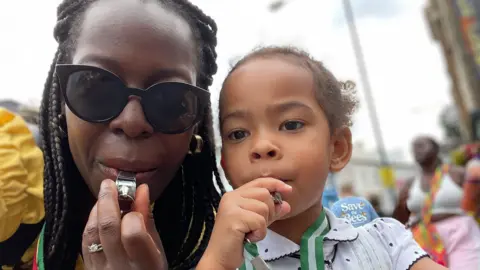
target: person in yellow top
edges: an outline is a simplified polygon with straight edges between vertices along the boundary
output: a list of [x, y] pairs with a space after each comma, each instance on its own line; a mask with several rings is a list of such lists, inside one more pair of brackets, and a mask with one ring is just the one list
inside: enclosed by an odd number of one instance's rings
[[23, 118], [3, 108], [0, 108], [0, 269], [21, 269], [31, 264], [35, 248], [35, 241], [41, 228], [45, 214], [43, 200], [43, 172], [44, 166], [42, 152], [36, 144], [34, 136]]

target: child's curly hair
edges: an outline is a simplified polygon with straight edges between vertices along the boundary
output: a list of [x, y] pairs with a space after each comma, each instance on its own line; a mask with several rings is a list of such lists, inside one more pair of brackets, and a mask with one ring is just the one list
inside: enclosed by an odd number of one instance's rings
[[355, 87], [355, 83], [351, 81], [342, 82], [338, 81], [332, 73], [326, 68], [322, 62], [314, 59], [310, 54], [305, 51], [295, 47], [285, 46], [273, 46], [269, 47], [263, 47], [256, 49], [241, 59], [233, 66], [226, 79], [238, 68], [249, 61], [258, 58], [265, 58], [280, 57], [295, 64], [307, 69], [312, 73], [316, 87], [316, 93], [317, 101], [323, 109], [327, 117], [331, 131], [340, 127], [352, 125], [352, 116], [358, 104]]

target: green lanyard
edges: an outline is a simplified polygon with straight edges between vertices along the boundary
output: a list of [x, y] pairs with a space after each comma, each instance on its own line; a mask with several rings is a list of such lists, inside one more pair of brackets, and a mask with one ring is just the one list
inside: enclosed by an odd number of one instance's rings
[[36, 260], [32, 263], [36, 264], [37, 268], [33, 268], [36, 269], [41, 270], [45, 270], [44, 259], [44, 235], [45, 225], [44, 225], [41, 231], [37, 245], [36, 258]]
[[[327, 218], [323, 210], [320, 216], [307, 230], [302, 236], [300, 248], [300, 262], [302, 270], [325, 270], [323, 245], [324, 237], [328, 232], [330, 230]], [[245, 243], [244, 253], [245, 261], [240, 270], [257, 270], [251, 262], [260, 259], [257, 245], [253, 243]]]

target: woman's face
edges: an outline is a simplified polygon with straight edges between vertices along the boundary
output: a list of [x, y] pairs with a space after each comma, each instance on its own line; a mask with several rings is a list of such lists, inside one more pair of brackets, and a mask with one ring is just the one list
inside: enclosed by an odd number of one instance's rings
[[[72, 58], [72, 63], [99, 67], [115, 74], [123, 80], [128, 87], [145, 89], [158, 82], [171, 81], [196, 84], [195, 53], [193, 36], [187, 22], [174, 13], [153, 2], [122, 0], [108, 0], [95, 2], [86, 12], [76, 43], [76, 48]], [[73, 158], [82, 176], [94, 195], [97, 196], [101, 182], [107, 178], [115, 180], [118, 170], [137, 172], [137, 184], [147, 183], [150, 188], [150, 197], [153, 201], [158, 198], [180, 167], [187, 152], [192, 133], [192, 129], [180, 134], [170, 135], [154, 132], [152, 127], [146, 119], [139, 98], [131, 97], [119, 116], [107, 123], [91, 123], [80, 119], [66, 106], [66, 115], [69, 143]], [[104, 99], [101, 103], [109, 101]]]
[[412, 146], [414, 157], [417, 163], [421, 165], [429, 164], [429, 162], [431, 162], [435, 161], [438, 154], [434, 145], [430, 139], [426, 137], [417, 137], [413, 142]]

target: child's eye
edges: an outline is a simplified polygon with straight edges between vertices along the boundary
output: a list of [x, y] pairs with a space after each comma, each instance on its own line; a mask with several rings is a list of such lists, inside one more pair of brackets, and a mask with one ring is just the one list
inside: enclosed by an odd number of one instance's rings
[[280, 128], [280, 130], [290, 131], [294, 131], [303, 128], [305, 124], [303, 122], [299, 121], [295, 121], [291, 120], [292, 121], [287, 121], [282, 124]]
[[236, 141], [241, 140], [248, 136], [248, 132], [244, 130], [235, 130], [231, 132], [227, 136], [229, 140], [233, 140]]

